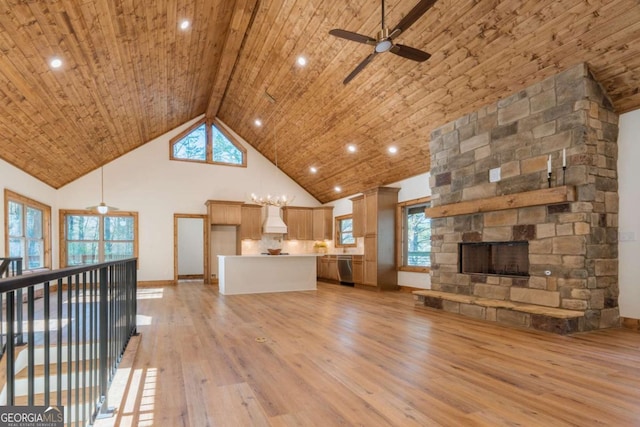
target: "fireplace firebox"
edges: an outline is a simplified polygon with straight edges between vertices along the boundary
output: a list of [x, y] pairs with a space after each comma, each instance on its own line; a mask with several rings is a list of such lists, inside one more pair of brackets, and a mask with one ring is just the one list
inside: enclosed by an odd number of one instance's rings
[[459, 264], [460, 268], [460, 273], [471, 274], [480, 274], [529, 277], [528, 241], [512, 241], [510, 242], [486, 242], [460, 243], [459, 252], [460, 260]]

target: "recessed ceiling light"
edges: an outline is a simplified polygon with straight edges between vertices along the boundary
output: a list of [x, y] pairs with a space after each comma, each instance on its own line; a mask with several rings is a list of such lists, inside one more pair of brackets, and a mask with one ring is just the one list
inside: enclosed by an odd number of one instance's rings
[[397, 147], [393, 146], [391, 146], [388, 148], [388, 152], [392, 154], [398, 153], [396, 152], [398, 151]]
[[352, 153], [355, 153], [357, 151], [357, 147], [355, 145], [351, 144], [350, 143], [347, 147], [347, 150]]
[[303, 56], [299, 56], [297, 59], [297, 64], [300, 66], [304, 67], [307, 63], [307, 59]]
[[340, 186], [335, 186], [334, 188], [335, 192], [340, 193], [342, 190]]
[[55, 69], [60, 68], [62, 65], [62, 60], [58, 58], [53, 58], [50, 62], [50, 66]]
[[262, 121], [259, 119], [255, 119], [254, 124], [259, 127], [263, 126], [262, 125]]
[[311, 168], [310, 166], [310, 172], [315, 174], [316, 172], [317, 174], [317, 168], [312, 166]]
[[182, 20], [180, 24], [180, 29], [184, 30], [188, 29], [190, 25], [190, 21], [186, 20]]

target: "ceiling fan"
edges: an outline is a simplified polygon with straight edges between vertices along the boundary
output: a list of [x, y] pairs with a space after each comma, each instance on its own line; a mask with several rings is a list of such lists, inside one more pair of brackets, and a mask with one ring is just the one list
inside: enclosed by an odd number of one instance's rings
[[421, 62], [425, 61], [430, 58], [430, 54], [421, 50], [408, 46], [394, 43], [394, 39], [409, 28], [414, 23], [428, 10], [436, 3], [436, 0], [422, 0], [390, 31], [385, 25], [385, 1], [381, 0], [382, 8], [382, 21], [381, 30], [377, 33], [377, 39], [346, 30], [337, 29], [333, 29], [329, 31], [331, 35], [353, 41], [374, 46], [374, 51], [368, 56], [347, 76], [343, 82], [346, 85], [372, 61], [376, 55], [389, 51], [397, 55], [414, 61]]

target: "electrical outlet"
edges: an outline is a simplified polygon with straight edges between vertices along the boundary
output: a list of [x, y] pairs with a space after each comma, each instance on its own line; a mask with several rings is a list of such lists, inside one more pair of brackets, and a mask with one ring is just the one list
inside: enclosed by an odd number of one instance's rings
[[489, 182], [497, 182], [501, 180], [501, 168], [497, 167], [499, 168], [490, 169], [489, 174]]

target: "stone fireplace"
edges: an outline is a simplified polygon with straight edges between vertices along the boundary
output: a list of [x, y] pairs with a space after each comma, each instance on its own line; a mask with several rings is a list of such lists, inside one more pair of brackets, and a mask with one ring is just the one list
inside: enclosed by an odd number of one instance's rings
[[[618, 203], [617, 184], [617, 116], [603, 90], [585, 64], [581, 64], [434, 130], [431, 139], [431, 206], [426, 213], [432, 217], [432, 290], [441, 293], [469, 297], [472, 302], [482, 299], [512, 303], [554, 309], [575, 319], [563, 332], [581, 331], [617, 326], [619, 322], [617, 268]], [[513, 308], [506, 321], [520, 326], [535, 327], [535, 318], [528, 312], [515, 312]], [[483, 311], [469, 309], [479, 317], [495, 320], [501, 316], [483, 306]], [[473, 261], [470, 252], [484, 253], [490, 260]], [[503, 257], [494, 265], [490, 265], [494, 256]], [[566, 169], [562, 167], [564, 149], [566, 154]], [[526, 262], [521, 259], [524, 247]], [[519, 255], [510, 250], [518, 247]], [[451, 310], [461, 312], [459, 305]], [[549, 161], [551, 168], [550, 181], [548, 173]]]

